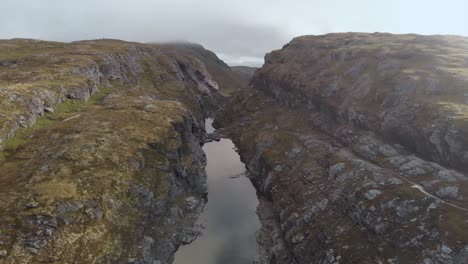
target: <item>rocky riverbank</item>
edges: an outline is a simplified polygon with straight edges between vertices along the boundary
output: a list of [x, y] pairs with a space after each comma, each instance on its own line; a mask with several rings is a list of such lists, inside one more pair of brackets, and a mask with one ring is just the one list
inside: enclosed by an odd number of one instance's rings
[[256, 72], [249, 88], [233, 99], [217, 119], [217, 126], [234, 140], [242, 157], [251, 173], [251, 179], [261, 197], [258, 211], [263, 225], [259, 240], [262, 246], [262, 263], [468, 263], [468, 241], [464, 231], [468, 228], [468, 179], [467, 175], [468, 125], [466, 98], [468, 79], [468, 39], [460, 37], [348, 33], [298, 37], [279, 50], [266, 55], [264, 66]]

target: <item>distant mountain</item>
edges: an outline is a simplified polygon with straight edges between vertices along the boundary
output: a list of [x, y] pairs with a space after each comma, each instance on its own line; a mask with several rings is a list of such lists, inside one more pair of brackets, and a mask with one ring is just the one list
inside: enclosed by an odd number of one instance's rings
[[231, 66], [231, 68], [232, 70], [240, 73], [246, 75], [249, 79], [253, 77], [255, 72], [258, 68], [259, 67], [241, 66]]

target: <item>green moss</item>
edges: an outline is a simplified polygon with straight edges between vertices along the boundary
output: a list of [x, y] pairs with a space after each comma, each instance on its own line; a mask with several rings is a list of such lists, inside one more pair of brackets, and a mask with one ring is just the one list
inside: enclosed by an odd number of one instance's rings
[[[453, 102], [454, 100], [452, 102], [448, 101], [438, 101], [435, 106], [439, 108], [439, 111], [443, 112], [444, 114], [453, 118], [453, 121], [455, 125], [463, 131], [463, 132], [468, 133], [468, 105], [464, 104], [464, 102], [462, 103], [457, 103]], [[458, 97], [464, 99], [462, 95]]]
[[93, 95], [87, 102], [83, 102], [76, 100], [69, 99], [62, 103], [58, 105], [53, 113], [46, 113], [43, 117], [39, 118], [35, 124], [31, 127], [26, 129], [21, 129], [15, 133], [13, 137], [5, 141], [4, 144], [5, 152], [0, 152], [4, 158], [9, 156], [9, 152], [14, 152], [22, 145], [27, 142], [33, 137], [35, 133], [45, 128], [72, 116], [83, 111], [88, 107], [97, 104], [102, 101], [102, 99], [113, 90], [109, 88], [101, 88], [99, 92]]
[[[72, 225], [59, 225], [47, 247], [54, 250], [42, 250], [25, 261], [33, 262], [42, 259], [70, 263], [79, 261], [84, 262], [114, 263], [128, 261], [128, 256], [139, 256], [142, 250], [136, 247], [141, 239], [141, 218], [145, 211], [141, 209], [135, 187], [143, 185], [153, 192], [157, 201], [166, 202], [171, 206], [178, 202], [181, 207], [186, 197], [182, 193], [169, 202], [171, 185], [170, 176], [176, 164], [190, 170], [198, 170], [190, 158], [191, 150], [184, 148], [181, 136], [174, 128], [173, 122], [182, 122], [192, 114], [200, 114], [199, 103], [192, 92], [199, 94], [195, 85], [186, 81], [177, 81], [171, 65], [175, 59], [159, 53], [152, 54], [152, 48], [146, 53], [155, 56], [154, 60], [149, 61], [144, 74], [132, 76], [132, 85], [118, 80], [109, 80], [113, 88], [99, 87], [100, 92], [94, 95], [86, 102], [67, 100], [55, 107], [54, 113], [47, 113], [30, 128], [17, 131], [16, 135], [7, 141], [7, 151], [0, 153], [0, 174], [3, 190], [0, 194], [0, 214], [14, 217], [18, 232], [36, 232], [36, 226], [21, 225], [25, 218], [33, 214], [54, 214], [57, 205], [64, 202], [85, 203], [84, 207], [69, 215], [77, 220]], [[0, 125], [8, 125], [11, 119], [28, 111], [26, 101], [40, 93], [47, 93], [42, 98], [63, 96], [63, 91], [88, 83], [82, 67], [103, 63], [102, 51], [122, 55], [131, 45], [124, 42], [106, 40], [102, 41], [87, 41], [69, 44], [52, 43], [46, 48], [47, 43], [14, 44], [22, 47], [13, 48], [10, 59], [22, 58], [25, 63], [0, 73], [0, 87], [5, 82], [10, 82], [7, 95], [0, 98], [0, 103], [7, 116], [0, 120]], [[160, 239], [174, 235], [174, 227], [154, 225], [154, 237]], [[85, 204], [90, 201], [96, 202], [103, 213], [102, 219], [94, 219], [89, 216], [91, 209]], [[21, 251], [8, 253], [10, 258], [15, 260], [22, 257], [25, 248], [20, 244], [14, 244]], [[20, 95], [26, 103], [8, 98], [12, 94]], [[38, 203], [37, 208], [25, 208], [32, 199]], [[145, 159], [144, 166], [134, 163], [135, 159]], [[184, 157], [181, 165], [177, 157], [180, 152]], [[0, 225], [10, 224], [1, 216]], [[3, 51], [4, 43], [0, 41], [0, 55]], [[116, 95], [103, 100], [108, 93]], [[196, 66], [191, 61], [187, 60], [191, 68]], [[74, 116], [80, 116], [72, 120], [63, 121]], [[194, 219], [179, 219], [190, 222]]]
[[468, 223], [466, 220], [466, 214], [461, 214], [459, 210], [455, 208], [444, 206], [440, 215], [444, 216], [440, 221], [440, 225], [443, 230], [451, 230], [450, 235], [451, 233], [450, 239], [453, 244], [464, 244], [468, 243], [468, 238], [466, 235], [466, 231], [468, 227]]

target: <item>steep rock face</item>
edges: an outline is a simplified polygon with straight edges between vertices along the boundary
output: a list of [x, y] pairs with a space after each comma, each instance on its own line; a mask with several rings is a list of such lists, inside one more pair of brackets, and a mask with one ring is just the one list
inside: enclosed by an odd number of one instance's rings
[[252, 76], [250, 74], [246, 74], [242, 72], [230, 67], [216, 56], [216, 54], [211, 51], [207, 50], [201, 45], [190, 43], [173, 43], [169, 44], [162, 44], [161, 46], [169, 50], [195, 57], [204, 63], [216, 82], [221, 85], [222, 89], [220, 91], [223, 95], [227, 96], [231, 95], [237, 91], [244, 89], [248, 85], [249, 81]]
[[298, 37], [283, 48], [266, 55], [266, 64], [256, 72], [249, 89], [238, 95], [218, 117], [217, 125], [223, 127], [221, 132], [231, 135], [252, 174], [251, 178], [260, 195], [259, 212], [263, 227], [259, 234], [263, 263], [468, 263], [468, 240], [463, 231], [468, 227], [468, 178], [466, 174], [467, 126], [465, 98], [468, 86], [467, 71], [467, 40], [460, 37], [427, 37], [412, 35], [350, 34]]
[[[67, 99], [86, 101], [101, 88], [112, 87], [116, 84], [131, 87], [135, 89], [153, 87], [153, 90], [143, 90], [142, 95], [150, 94], [154, 97], [172, 99], [176, 98], [194, 109], [201, 111], [203, 106], [200, 102], [207, 101], [205, 105], [210, 105], [210, 100], [205, 100], [205, 97], [216, 97], [217, 93], [213, 93], [218, 87], [203, 63], [195, 58], [186, 55], [173, 53], [168, 56], [168, 51], [154, 45], [148, 45], [112, 40], [84, 41], [69, 43], [48, 42], [33, 40], [10, 40], [0, 42], [2, 69], [0, 76], [1, 85], [0, 96], [2, 111], [0, 118], [0, 149], [4, 147], [4, 142], [13, 136], [18, 129], [31, 127], [45, 112], [52, 112], [55, 107]], [[182, 94], [191, 84], [198, 87], [197, 93], [186, 95]]]
[[199, 233], [194, 223], [203, 207], [207, 190], [205, 169], [206, 159], [201, 147], [205, 139], [203, 117], [216, 109], [219, 95], [216, 89], [217, 85], [202, 62], [193, 57], [165, 50], [158, 46], [112, 40], [83, 41], [71, 43], [46, 42], [33, 40], [0, 41], [0, 103], [0, 138], [4, 151], [0, 152], [0, 263], [171, 263], [175, 252], [180, 245], [191, 242]]
[[434, 161], [462, 169], [468, 171], [468, 138], [463, 136], [467, 134], [468, 93], [467, 87], [468, 79], [468, 40], [462, 37], [448, 36], [426, 36], [408, 35], [394, 36], [387, 34], [352, 34], [346, 35], [332, 34], [327, 36], [311, 37], [300, 37], [292, 41], [281, 50], [266, 55], [266, 64], [258, 73], [254, 85], [273, 95], [284, 104], [295, 105], [302, 101], [311, 107], [321, 108], [323, 112], [328, 111], [332, 119], [376, 132], [390, 140], [401, 144], [419, 154]]

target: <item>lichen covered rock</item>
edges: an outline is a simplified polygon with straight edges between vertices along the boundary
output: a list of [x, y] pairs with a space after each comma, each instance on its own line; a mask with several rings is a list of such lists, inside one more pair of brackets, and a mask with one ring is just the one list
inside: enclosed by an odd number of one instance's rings
[[267, 55], [265, 65], [256, 72], [249, 89], [237, 95], [217, 118], [217, 125], [222, 133], [230, 135], [238, 146], [241, 155], [251, 173], [251, 178], [261, 198], [259, 212], [263, 227], [258, 236], [262, 248], [262, 263], [466, 263], [468, 239], [464, 232], [468, 227], [468, 184], [466, 155], [468, 134], [464, 97], [468, 83], [467, 39], [459, 37], [348, 33], [298, 37], [282, 48]]
[[112, 40], [85, 41], [70, 43], [60, 43], [29, 40], [0, 41], [1, 68], [0, 75], [0, 144], [4, 149], [0, 154], [0, 263], [171, 263], [178, 246], [194, 241], [199, 232], [195, 222], [204, 205], [207, 190], [205, 169], [206, 158], [201, 148], [205, 138], [202, 118], [215, 108], [218, 95], [214, 82], [202, 62], [190, 56], [167, 52], [157, 45], [148, 45]]

